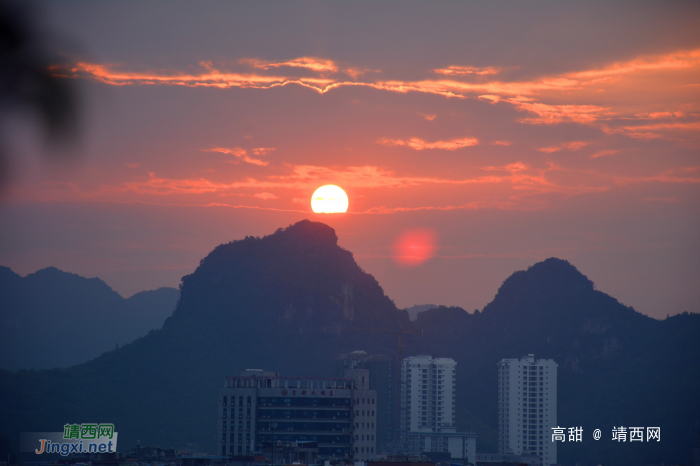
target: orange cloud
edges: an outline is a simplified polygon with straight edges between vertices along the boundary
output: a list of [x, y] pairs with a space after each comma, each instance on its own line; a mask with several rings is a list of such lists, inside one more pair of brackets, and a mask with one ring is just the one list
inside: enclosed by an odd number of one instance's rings
[[572, 142], [564, 143], [554, 146], [539, 148], [538, 150], [543, 152], [550, 153], [562, 150], [562, 149], [577, 150], [589, 144], [589, 143], [581, 141], [574, 141]]
[[675, 121], [636, 125], [628, 125], [617, 127], [603, 127], [604, 131], [609, 134], [622, 134], [637, 139], [679, 139], [678, 132], [689, 132], [693, 135], [696, 135], [700, 129], [700, 121], [687, 121], [687, 116], [685, 121]]
[[531, 210], [531, 206], [525, 206], [521, 203], [510, 201], [496, 201], [491, 200], [487, 201], [475, 201], [460, 205], [455, 206], [451, 205], [445, 206], [430, 206], [408, 207], [391, 207], [381, 206], [368, 209], [359, 213], [368, 214], [391, 214], [404, 212], [427, 211], [443, 211], [466, 210], [488, 209], [511, 210]]
[[590, 158], [596, 158], [605, 156], [609, 155], [613, 155], [619, 152], [619, 150], [602, 150], [591, 155]]
[[439, 74], [456, 76], [471, 75], [491, 75], [500, 73], [501, 69], [493, 67], [480, 68], [476, 67], [456, 66], [449, 66], [448, 68], [442, 69], [435, 69], [434, 72]]
[[257, 193], [253, 194], [253, 196], [264, 200], [275, 199], [279, 199], [279, 196], [266, 192], [262, 192], [264, 193]]
[[272, 62], [253, 59], [247, 59], [239, 60], [243, 63], [249, 64], [256, 68], [267, 70], [271, 68], [289, 67], [296, 68], [303, 68], [318, 72], [324, 73], [328, 72], [333, 73], [338, 71], [338, 68], [332, 60], [323, 59], [312, 57], [301, 57], [295, 59], [283, 62]]
[[321, 92], [335, 81], [325, 78], [291, 77], [266, 76], [255, 74], [243, 74], [218, 70], [209, 62], [200, 62], [204, 71], [197, 74], [146, 72], [130, 72], [116, 71], [114, 65], [102, 65], [79, 62], [68, 71], [70, 76], [75, 77], [87, 76], [106, 84], [121, 86], [126, 85], [172, 85], [192, 87], [206, 87], [229, 88], [233, 87], [267, 89], [295, 83]]
[[[492, 79], [500, 70], [494, 67], [479, 67], [449, 66], [435, 71], [445, 78], [414, 81], [395, 80], [373, 81], [346, 81], [325, 77], [274, 76], [219, 70], [211, 63], [202, 61], [200, 73], [118, 71], [114, 65], [78, 63], [68, 71], [54, 68], [54, 72], [74, 77], [89, 77], [111, 85], [176, 85], [193, 87], [246, 88], [266, 89], [294, 84], [303, 86], [322, 94], [343, 86], [361, 86], [396, 93], [420, 92], [461, 99], [475, 96], [493, 103], [505, 102], [533, 115], [519, 120], [528, 124], [555, 124], [567, 122], [598, 126], [605, 131], [616, 131], [610, 124], [611, 119], [618, 118], [636, 119], [655, 118], [678, 114], [681, 106], [689, 102], [697, 102], [697, 94], [694, 90], [696, 72], [700, 70], [700, 49], [652, 56], [644, 56], [594, 69], [567, 73], [530, 80], [506, 82]], [[260, 70], [301, 68], [324, 74], [342, 71], [334, 61], [315, 57], [302, 57], [291, 60], [279, 62], [250, 59], [243, 62]], [[627, 103], [610, 100], [605, 91], [611, 86], [616, 90], [632, 90], [639, 96], [653, 95], [660, 88], [668, 89], [667, 82], [674, 82], [673, 90], [678, 96], [678, 107], [660, 111], [656, 102], [630, 97]], [[617, 132], [636, 138], [655, 138], [665, 131], [681, 128], [675, 126], [650, 130], [621, 130]], [[466, 82], [459, 79], [472, 75], [481, 76], [481, 82]], [[362, 73], [349, 67], [345, 72], [356, 80]], [[689, 116], [694, 122], [696, 116]]]
[[262, 148], [253, 148], [252, 150], [254, 154], [259, 156], [263, 156], [270, 152], [275, 150], [275, 148], [264, 148], [260, 147]]
[[377, 143], [389, 146], [407, 146], [415, 150], [434, 149], [454, 150], [470, 146], [476, 145], [480, 142], [475, 138], [464, 138], [445, 141], [437, 141], [430, 143], [418, 138], [412, 138], [408, 140], [398, 140], [385, 138], [381, 138]]
[[520, 120], [525, 123], [536, 124], [555, 124], [565, 122], [572, 122], [584, 124], [590, 124], [595, 122], [604, 116], [611, 115], [610, 109], [593, 105], [550, 105], [539, 102], [532, 102], [515, 99], [503, 99], [516, 106], [516, 108], [535, 114], [536, 116], [524, 118]]
[[492, 95], [486, 94], [484, 95], [479, 95], [478, 97], [479, 99], [488, 101], [492, 103], [497, 103], [502, 100], [502, 97], [497, 95]]
[[[519, 162], [502, 166], [483, 167], [479, 170], [489, 173], [482, 176], [456, 179], [429, 177], [397, 176], [394, 172], [377, 167], [371, 166], [336, 168], [305, 165], [292, 166], [290, 174], [269, 176], [264, 179], [247, 178], [247, 180], [227, 183], [217, 182], [203, 178], [191, 179], [170, 179], [158, 177], [151, 172], [146, 180], [126, 183], [122, 191], [131, 191], [142, 194], [201, 194], [222, 193], [231, 194], [247, 189], [290, 189], [311, 191], [321, 184], [331, 182], [344, 187], [372, 189], [377, 188], [406, 188], [429, 185], [440, 185], [499, 184], [508, 183], [515, 191], [523, 191], [518, 196], [549, 193], [572, 194], [579, 194], [604, 191], [608, 187], [601, 185], [575, 185], [558, 183], [548, 178], [549, 174], [566, 170], [550, 163], [546, 168], [534, 168], [527, 164]], [[306, 203], [306, 199], [301, 200]]]
[[636, 184], [653, 182], [670, 183], [679, 183], [684, 184], [688, 183], [693, 184], [700, 183], [700, 166], [695, 166], [693, 167], [689, 167], [673, 168], [656, 175], [648, 176], [627, 177], [619, 176], [613, 177], [614, 182], [620, 185]]
[[[88, 77], [110, 85], [161, 85], [199, 87], [269, 89], [291, 85], [302, 86], [321, 95], [342, 87], [357, 86], [400, 95], [415, 92], [448, 98], [481, 100], [508, 111], [521, 123], [540, 126], [570, 123], [591, 126], [618, 140], [620, 136], [636, 139], [635, 144], [648, 140], [671, 140], [698, 148], [700, 124], [700, 101], [697, 87], [691, 87], [700, 72], [700, 50], [635, 59], [575, 72], [510, 81], [505, 72], [498, 74], [495, 68], [446, 67], [425, 79], [405, 80], [355, 70], [350, 72], [331, 60], [301, 58], [276, 62], [250, 62], [252, 68], [228, 70], [207, 62], [185, 73], [175, 71], [137, 72], [117, 65], [78, 63], [67, 75], [78, 77]], [[642, 183], [683, 183], [690, 187], [699, 182], [697, 172], [667, 171], [642, 177], [625, 175], [635, 171], [615, 171], [616, 176], [581, 169], [568, 171], [560, 167], [537, 167], [512, 164], [505, 167], [471, 167], [472, 171], [458, 179], [446, 177], [399, 176], [389, 168], [372, 166], [332, 168], [306, 165], [283, 167], [260, 178], [217, 179], [215, 173], [194, 179], [170, 179], [166, 177], [134, 178], [131, 182], [83, 192], [75, 186], [63, 185], [60, 196], [97, 199], [150, 198], [158, 196], [160, 201], [192, 197], [216, 200], [220, 196], [246, 196], [250, 203], [282, 204], [291, 201], [290, 209], [298, 203], [308, 210], [309, 202], [304, 193], [322, 184], [337, 184], [360, 189], [429, 187], [437, 193], [444, 187], [479, 184], [482, 198], [448, 202], [455, 205], [410, 205], [366, 206], [366, 213], [381, 214], [418, 210], [441, 210], [486, 208], [509, 209], [546, 208], [546, 199], [587, 194]], [[429, 149], [456, 150], [478, 144], [477, 138], [460, 138], [436, 141], [431, 138], [379, 139], [377, 143], [420, 151]], [[212, 148], [207, 151], [228, 154], [239, 164], [250, 164], [251, 171], [269, 165], [266, 157], [274, 148], [249, 146], [262, 144], [247, 141], [244, 148]], [[600, 170], [615, 162], [618, 151], [597, 141], [594, 149], [585, 149], [587, 160], [575, 159]], [[538, 148], [545, 153], [581, 150], [585, 142], [576, 141]], [[511, 141], [493, 141], [488, 144], [507, 146]], [[418, 114], [433, 122], [437, 114]], [[542, 156], [548, 159], [559, 160], [554, 156]]]
[[494, 141], [490, 144], [504, 146], [509, 146], [513, 144], [511, 141]]
[[379, 70], [366, 69], [354, 68], [347, 68], [342, 70], [343, 73], [353, 78], [353, 79], [357, 79], [358, 77], [370, 72], [379, 72]]
[[142, 164], [140, 163], [132, 163], [130, 164], [126, 164], [127, 167], [132, 168], [136, 168]]
[[315, 188], [320, 183], [333, 183], [338, 185], [359, 188], [402, 188], [430, 184], [463, 184], [500, 182], [501, 180], [494, 176], [489, 176], [464, 179], [456, 179], [421, 177], [397, 176], [391, 171], [376, 166], [350, 167], [340, 169], [325, 167], [305, 165], [293, 166], [291, 174], [282, 176], [270, 177], [271, 180], [276, 180], [279, 186], [302, 188], [306, 189]]
[[566, 76], [577, 79], [597, 79], [609, 77], [616, 77], [622, 75], [640, 71], [659, 70], [678, 70], [698, 67], [700, 64], [700, 50], [692, 50], [688, 51], [679, 51], [664, 55], [649, 56], [641, 57], [625, 62], [617, 62], [602, 69], [571, 73]]
[[233, 155], [245, 162], [256, 165], [261, 166], [266, 166], [269, 164], [268, 162], [252, 158], [247, 155], [247, 150], [237, 147], [231, 149], [225, 148], [215, 147], [210, 149], [203, 149], [203, 151], [210, 152], [215, 152]]
[[[175, 178], [149, 173], [147, 177], [138, 176], [127, 182], [101, 185], [91, 188], [74, 182], [46, 183], [26, 188], [17, 198], [52, 202], [78, 200], [151, 203], [159, 205], [219, 205], [238, 208], [258, 208], [272, 210], [297, 211], [293, 206], [300, 203], [308, 211], [310, 195], [318, 186], [331, 183], [354, 190], [356, 196], [361, 196], [357, 190], [428, 188], [437, 195], [451, 187], [472, 186], [480, 189], [459, 190], [472, 198], [460, 204], [449, 205], [428, 201], [429, 205], [367, 205], [363, 211], [354, 213], [383, 214], [424, 210], [505, 209], [531, 210], [549, 207], [552, 196], [566, 197], [604, 192], [614, 185], [618, 186], [653, 181], [699, 183], [698, 173], [693, 171], [671, 172], [645, 178], [615, 178], [602, 173], [589, 172], [582, 177], [580, 171], [569, 169], [550, 163], [540, 168], [521, 161], [499, 166], [474, 167], [470, 176], [457, 177], [419, 176], [400, 175], [386, 168], [374, 166], [328, 167], [311, 165], [281, 166], [285, 173], [271, 172], [259, 178], [243, 177], [236, 179], [215, 179], [216, 173], [207, 176]], [[283, 204], [271, 209], [261, 206], [231, 205], [220, 200], [232, 196], [245, 196], [263, 202], [279, 198]], [[228, 149], [228, 154], [236, 149]], [[375, 197], [367, 195], [367, 200]], [[285, 208], [286, 201], [291, 203]]]

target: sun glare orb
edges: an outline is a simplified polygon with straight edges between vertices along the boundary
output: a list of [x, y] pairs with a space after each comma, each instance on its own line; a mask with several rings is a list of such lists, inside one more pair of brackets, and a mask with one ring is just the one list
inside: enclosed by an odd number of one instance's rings
[[311, 206], [314, 213], [344, 213], [347, 211], [349, 203], [347, 194], [340, 187], [333, 185], [326, 185], [317, 189], [312, 196], [311, 201]]
[[412, 229], [403, 232], [396, 240], [393, 245], [394, 253], [394, 260], [400, 265], [407, 267], [418, 266], [434, 256], [437, 246], [437, 234], [434, 230], [426, 229]]

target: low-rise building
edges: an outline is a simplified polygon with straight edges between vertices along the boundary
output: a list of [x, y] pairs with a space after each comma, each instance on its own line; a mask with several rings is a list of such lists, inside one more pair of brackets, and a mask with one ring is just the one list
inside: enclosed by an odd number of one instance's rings
[[237, 376], [224, 378], [224, 387], [218, 391], [217, 451], [224, 455], [249, 455], [262, 452], [267, 441], [274, 445], [278, 442], [290, 443], [316, 442], [319, 456], [329, 458], [344, 458], [360, 461], [374, 459], [376, 455], [376, 392], [369, 389], [369, 372], [363, 369], [348, 369], [341, 378], [280, 377], [278, 373], [259, 370], [240, 371]]
[[540, 457], [535, 454], [523, 454], [519, 455], [515, 454], [485, 453], [477, 453], [475, 462], [476, 466], [494, 466], [502, 464], [506, 464], [510, 465], [517, 464], [522, 464], [535, 466], [540, 464]]
[[419, 456], [425, 454], [429, 456], [432, 453], [444, 453], [449, 454], [450, 459], [463, 459], [469, 462], [474, 462], [476, 455], [476, 443], [477, 435], [473, 433], [459, 432], [453, 427], [436, 428], [436, 432], [411, 432], [407, 434], [407, 453], [412, 456]]

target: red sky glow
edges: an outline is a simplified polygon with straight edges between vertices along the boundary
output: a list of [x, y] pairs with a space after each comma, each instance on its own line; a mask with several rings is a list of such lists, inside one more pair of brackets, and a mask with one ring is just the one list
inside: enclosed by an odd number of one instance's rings
[[[18, 119], [8, 143], [13, 152], [13, 178], [3, 191], [0, 207], [0, 264], [25, 274], [50, 265], [86, 276], [98, 276], [124, 295], [161, 286], [176, 286], [215, 245], [250, 235], [265, 235], [304, 218], [326, 222], [336, 229], [341, 243], [401, 307], [427, 303], [462, 306], [470, 312], [487, 304], [509, 274], [552, 256], [569, 260], [602, 290], [653, 318], [700, 309], [700, 62], [699, 8], [697, 4], [580, 3], [576, 4], [446, 3], [440, 10], [419, 4], [296, 3], [267, 8], [261, 4], [223, 3], [202, 10], [197, 4], [40, 2], [47, 29], [79, 45], [63, 53], [52, 71], [79, 86], [84, 104], [83, 137], [72, 164], [47, 164], [35, 130]], [[332, 217], [310, 211], [311, 193], [324, 184], [341, 185], [350, 198], [348, 214]]]

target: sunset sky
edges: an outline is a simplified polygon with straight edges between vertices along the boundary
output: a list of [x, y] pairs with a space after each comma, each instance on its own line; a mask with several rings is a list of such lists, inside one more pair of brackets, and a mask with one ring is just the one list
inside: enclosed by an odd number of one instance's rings
[[[550, 256], [568, 260], [605, 292], [641, 312], [657, 318], [700, 309], [700, 10], [699, 2], [147, 2], [68, 2], [39, 3], [40, 24], [62, 54], [54, 70], [80, 87], [84, 113], [81, 142], [71, 163], [58, 165], [47, 160], [39, 129], [26, 114], [5, 121], [3, 141], [12, 149], [13, 176], [0, 205], [0, 263], [23, 275], [48, 266], [103, 280], [124, 296], [161, 286], [176, 286], [214, 246], [250, 235], [265, 235], [307, 217], [335, 227], [340, 243], [400, 307], [429, 303], [460, 306], [472, 312], [489, 303], [506, 277]], [[325, 183], [341, 186], [349, 196], [349, 213], [335, 217], [311, 212], [310, 195]], [[435, 239], [434, 257], [418, 264], [397, 260], [395, 243], [412, 232]]]

